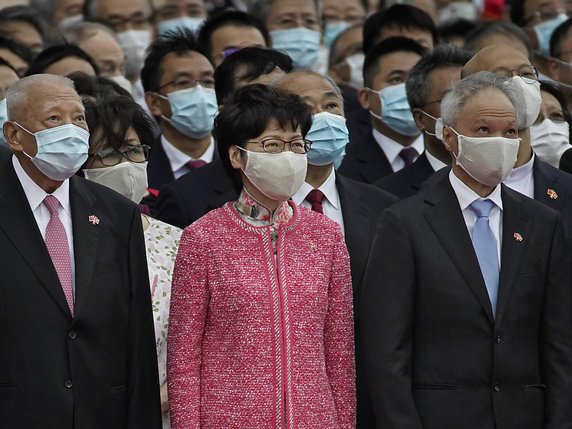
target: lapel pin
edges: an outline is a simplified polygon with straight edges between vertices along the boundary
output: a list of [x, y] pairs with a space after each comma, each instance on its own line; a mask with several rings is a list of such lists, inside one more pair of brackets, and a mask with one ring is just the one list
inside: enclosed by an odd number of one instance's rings
[[521, 242], [523, 241], [523, 237], [517, 232], [515, 232], [513, 236], [514, 237], [516, 241]]
[[547, 194], [549, 197], [549, 198], [554, 200], [558, 198], [558, 195], [554, 189], [549, 189], [551, 188], [547, 189]]
[[98, 225], [100, 222], [99, 218], [98, 217], [94, 215], [90, 215], [88, 219], [90, 220], [88, 221], [94, 225]]

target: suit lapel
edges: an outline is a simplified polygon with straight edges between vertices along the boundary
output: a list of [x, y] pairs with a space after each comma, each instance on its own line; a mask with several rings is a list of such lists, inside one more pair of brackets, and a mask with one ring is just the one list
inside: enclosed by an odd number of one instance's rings
[[558, 183], [558, 179], [555, 171], [551, 171], [551, 166], [543, 162], [536, 156], [533, 167], [534, 187], [534, 199], [560, 212], [562, 209], [562, 205], [564, 198], [559, 198], [559, 195], [563, 195], [565, 194], [564, 190], [560, 190]]
[[0, 227], [8, 239], [17, 250], [41, 284], [62, 310], [71, 318], [71, 314], [60, 282], [33, 214], [23, 189], [16, 175], [11, 162], [8, 162], [2, 169], [0, 185]]
[[412, 188], [416, 190], [420, 190], [422, 185], [424, 181], [430, 177], [434, 172], [433, 168], [429, 162], [424, 151], [418, 158], [415, 162], [411, 167], [411, 179], [410, 183]]
[[451, 186], [447, 175], [433, 185], [426, 195], [425, 201], [432, 207], [425, 212], [425, 217], [436, 236], [476, 298], [483, 308], [489, 319], [493, 323], [492, 309], [486, 288], [468, 231], [456, 196]]
[[106, 222], [104, 214], [99, 212], [95, 204], [96, 199], [85, 184], [82, 179], [74, 176], [70, 181], [70, 200], [72, 215], [76, 277], [75, 311], [76, 317], [81, 314], [89, 293], [89, 289], [94, 272], [100, 231], [104, 226], [100, 224]]
[[366, 265], [369, 250], [365, 243], [368, 243], [370, 209], [363, 201], [364, 195], [361, 190], [350, 186], [350, 184], [338, 174], [336, 176], [336, 185], [338, 190], [344, 224], [345, 236], [345, 240], [350, 257], [350, 262], [354, 287], [360, 282]]
[[530, 215], [522, 209], [521, 205], [524, 199], [519, 193], [507, 191], [503, 184], [503, 191], [502, 195], [503, 205], [503, 224], [501, 258], [501, 266], [497, 306], [496, 320], [499, 324], [503, 315], [514, 281], [515, 276], [518, 271], [522, 259], [522, 255], [529, 241], [527, 238], [529, 235], [531, 224]]
[[393, 172], [392, 168], [385, 154], [373, 136], [372, 131], [370, 130], [364, 140], [359, 144], [358, 149], [359, 150], [357, 158], [363, 165], [362, 168], [362, 175], [368, 183], [372, 183], [376, 181], [381, 177], [385, 176]]

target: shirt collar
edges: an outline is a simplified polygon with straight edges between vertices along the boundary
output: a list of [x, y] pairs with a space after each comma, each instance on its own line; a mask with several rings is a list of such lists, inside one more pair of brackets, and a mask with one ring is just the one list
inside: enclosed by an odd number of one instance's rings
[[533, 168], [535, 157], [534, 151], [531, 158], [529, 161], [522, 165], [512, 169], [512, 171], [507, 181], [514, 182], [520, 181], [533, 174]]
[[[399, 155], [399, 154], [405, 147], [401, 144], [383, 134], [376, 129], [372, 128], [374, 138], [384, 152], [390, 164], [394, 162]], [[409, 147], [415, 148], [419, 156], [424, 150], [423, 136], [421, 133], [413, 142]]]
[[236, 209], [244, 216], [253, 220], [260, 222], [265, 226], [272, 225], [279, 225], [288, 223], [293, 215], [293, 211], [287, 201], [282, 202], [273, 213], [269, 208], [267, 208], [251, 196], [245, 188], [243, 188], [239, 197], [235, 204]]
[[428, 150], [425, 150], [425, 154], [428, 161], [434, 171], [437, 171], [447, 166], [448, 165], [444, 163], [431, 154], [430, 154]]
[[481, 199], [489, 199], [494, 202], [497, 207], [502, 211], [503, 207], [501, 195], [501, 186], [497, 185], [489, 195], [483, 198], [474, 191], [458, 178], [451, 169], [449, 175], [449, 179], [455, 193], [459, 202], [460, 207], [463, 212], [466, 209], [475, 201]]
[[161, 143], [171, 166], [172, 171], [177, 171], [191, 161], [202, 160], [208, 163], [212, 162], [214, 154], [214, 140], [212, 137], [209, 145], [205, 151], [198, 159], [194, 159], [190, 157], [186, 154], [178, 149], [167, 140], [164, 135], [161, 135]]
[[71, 211], [69, 195], [69, 179], [65, 180], [52, 194], [47, 193], [30, 178], [21, 165], [17, 157], [13, 155], [12, 161], [15, 172], [23, 188], [31, 209], [33, 213], [42, 203], [46, 196], [50, 195], [55, 196], [66, 213], [71, 217]]
[[[327, 200], [335, 209], [339, 209], [340, 204], [339, 199], [339, 195], [337, 191], [335, 179], [336, 177], [335, 173], [335, 169], [332, 169], [331, 173], [318, 189], [322, 192]], [[309, 192], [314, 189], [311, 185], [306, 182], [304, 182], [300, 188], [292, 198], [293, 201], [299, 206], [305, 199]]]

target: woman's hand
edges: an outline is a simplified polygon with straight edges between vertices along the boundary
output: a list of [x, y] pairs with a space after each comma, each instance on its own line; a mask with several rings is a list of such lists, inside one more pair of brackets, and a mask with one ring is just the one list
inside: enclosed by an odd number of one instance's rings
[[161, 406], [161, 411], [163, 415], [167, 413], [169, 410], [169, 405], [167, 388], [167, 384], [166, 382], [161, 386], [160, 390]]

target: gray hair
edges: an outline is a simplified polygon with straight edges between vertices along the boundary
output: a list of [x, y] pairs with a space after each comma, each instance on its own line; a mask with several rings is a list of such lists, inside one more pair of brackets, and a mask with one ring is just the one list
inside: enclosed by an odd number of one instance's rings
[[88, 40], [92, 37], [95, 36], [98, 31], [102, 31], [110, 35], [117, 41], [116, 33], [110, 28], [103, 24], [95, 22], [79, 22], [71, 26], [63, 31], [63, 35], [67, 42], [78, 46]]
[[30, 101], [34, 91], [37, 86], [43, 84], [65, 85], [75, 90], [74, 84], [72, 80], [66, 77], [49, 74], [37, 74], [24, 77], [8, 87], [6, 94], [7, 115], [9, 120], [16, 120], [18, 115], [18, 111]]
[[487, 71], [483, 71], [471, 75], [458, 82], [443, 98], [441, 102], [441, 116], [444, 125], [456, 126], [461, 111], [469, 98], [486, 89], [490, 88], [494, 88], [502, 92], [508, 98], [515, 109], [518, 123], [521, 130], [520, 124], [521, 118], [525, 118], [524, 109], [524, 101], [522, 96], [518, 90], [510, 83], [510, 79]]
[[[252, 15], [257, 18], [267, 26], [268, 26], [266, 20], [269, 13], [270, 9], [274, 2], [285, 1], [283, 0], [253, 0], [248, 9], [248, 13]], [[317, 22], [321, 21], [322, 0], [311, 0], [314, 2], [316, 13]]]

